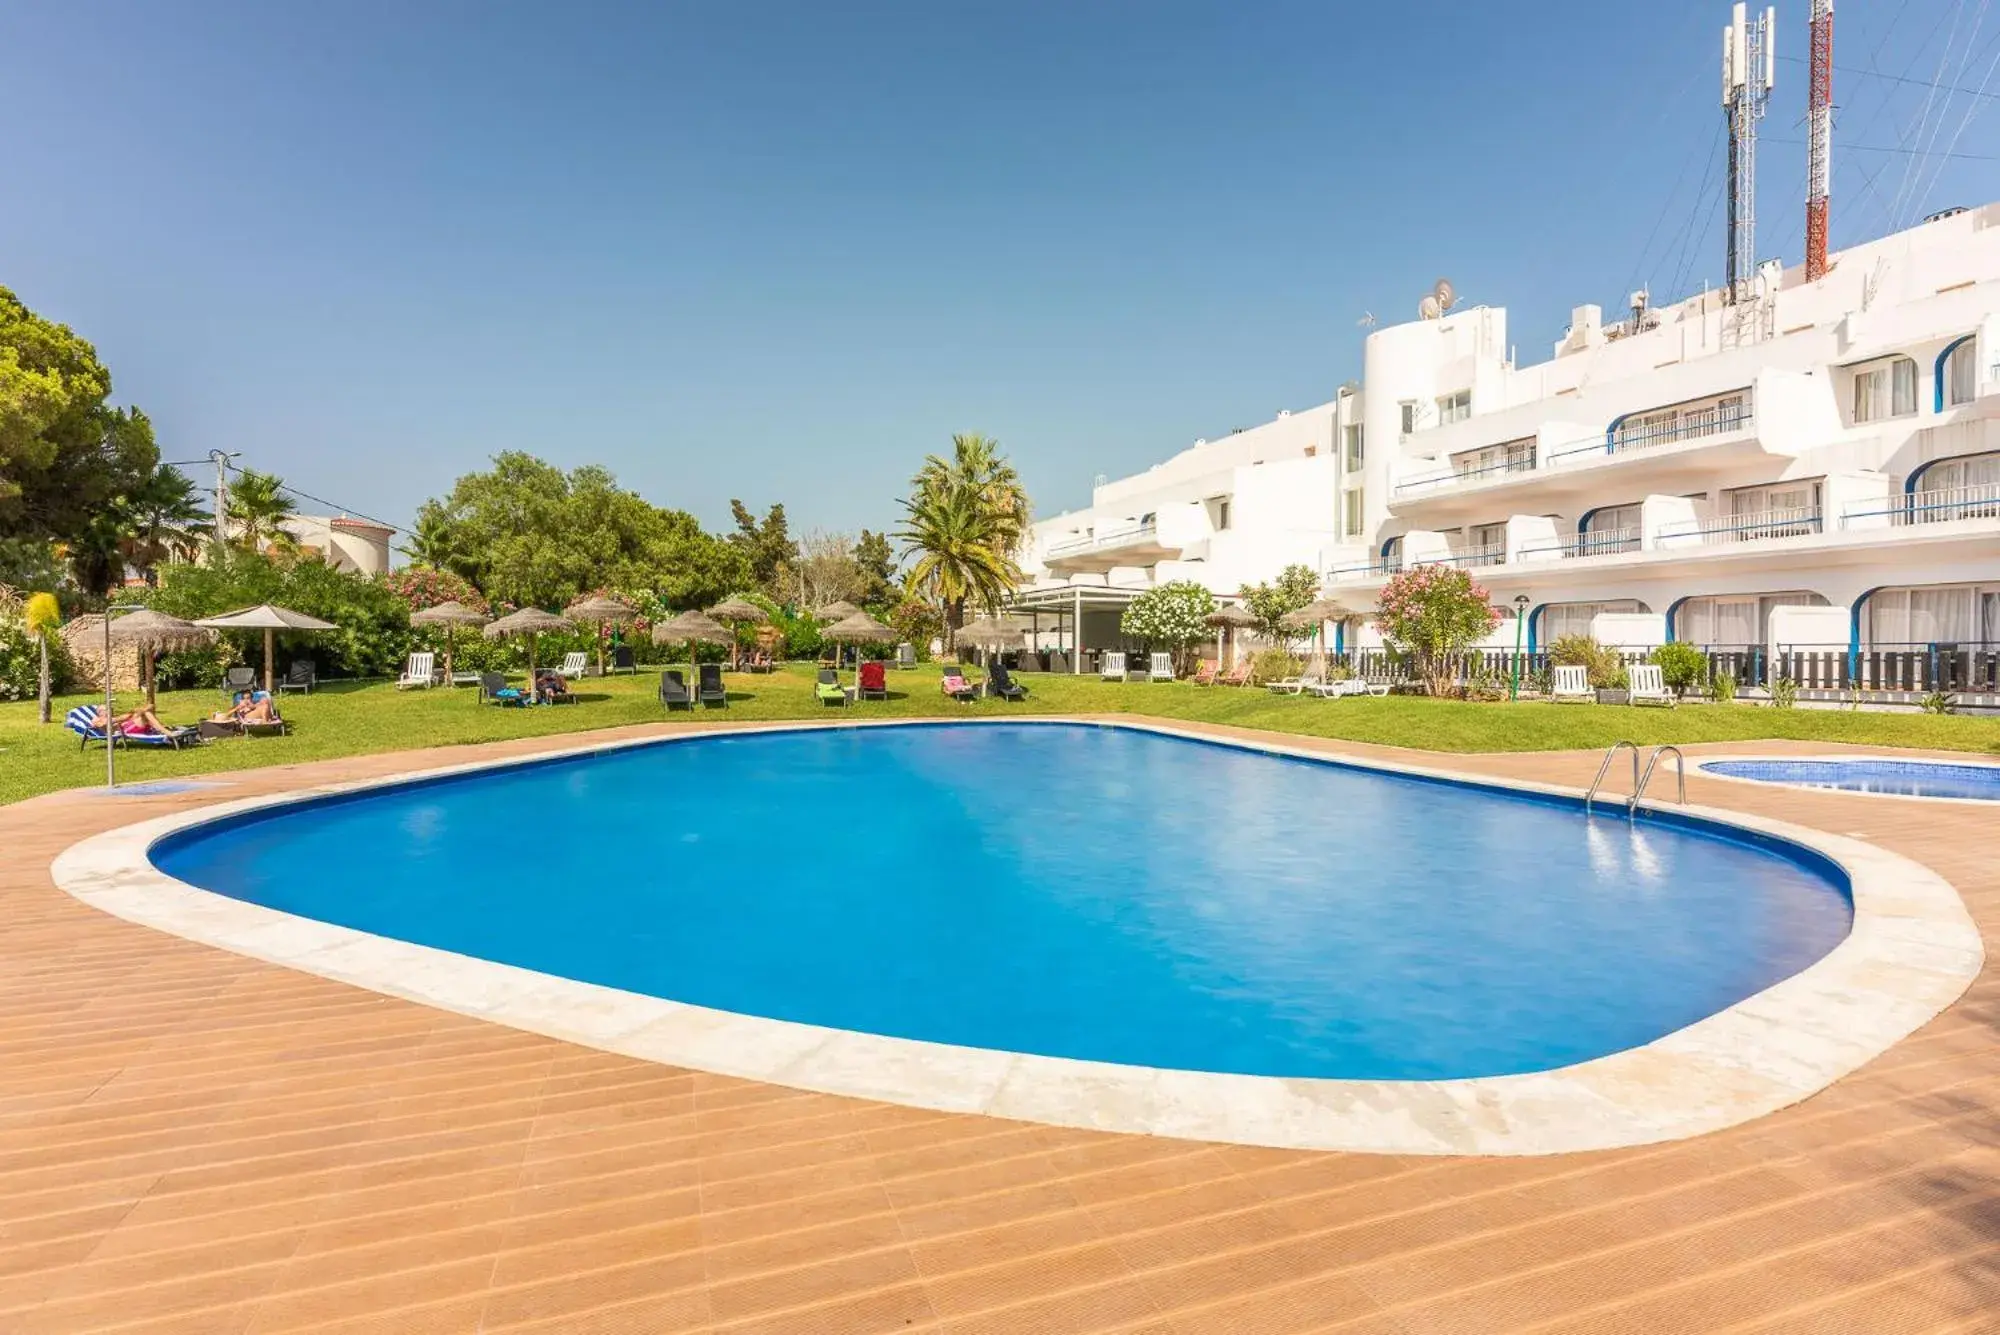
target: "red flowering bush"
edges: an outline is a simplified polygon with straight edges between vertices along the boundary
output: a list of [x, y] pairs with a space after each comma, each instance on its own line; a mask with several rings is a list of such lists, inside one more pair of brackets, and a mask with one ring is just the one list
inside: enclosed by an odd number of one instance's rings
[[457, 574], [420, 566], [413, 566], [400, 570], [385, 572], [377, 577], [380, 583], [394, 593], [414, 612], [455, 601], [482, 613], [491, 611], [487, 601], [470, 583]]
[[1454, 691], [1459, 664], [1465, 650], [1492, 632], [1500, 618], [1487, 590], [1475, 582], [1467, 571], [1450, 565], [1416, 565], [1392, 576], [1378, 597], [1375, 624], [1387, 642], [1412, 658], [1413, 666], [1433, 696], [1446, 696]]

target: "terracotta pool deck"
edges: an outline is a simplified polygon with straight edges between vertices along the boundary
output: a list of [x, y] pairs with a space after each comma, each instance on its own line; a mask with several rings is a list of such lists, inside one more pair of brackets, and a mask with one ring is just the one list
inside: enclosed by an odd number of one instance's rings
[[[211, 789], [130, 798], [72, 791], [0, 808], [0, 1332], [554, 1331], [567, 1332], [1125, 1332], [1129, 1335], [1534, 1332], [2000, 1332], [2000, 984], [1991, 965], [1956, 1006], [1854, 1076], [1786, 1111], [1715, 1135], [1642, 1149], [1542, 1158], [1411, 1158], [1265, 1150], [1076, 1131], [872, 1103], [651, 1065], [364, 991], [149, 931], [89, 909], [53, 887], [47, 866], [66, 845], [102, 829], [208, 802], [575, 744], [561, 737], [244, 772]], [[1863, 838], [1932, 866], [1960, 890], [1992, 952], [2000, 945], [2000, 815], [1975, 807], [1771, 789], [1689, 775], [1690, 799]], [[1588, 782], [1595, 753], [1449, 757], [1325, 742], [1324, 749], [1573, 785]], [[1825, 753], [1840, 748], [1761, 743], [1688, 749], [1699, 754]]]

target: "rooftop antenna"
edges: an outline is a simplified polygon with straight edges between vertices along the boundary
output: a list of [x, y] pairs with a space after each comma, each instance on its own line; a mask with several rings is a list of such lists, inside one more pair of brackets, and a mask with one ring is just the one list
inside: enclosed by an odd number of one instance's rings
[[1811, 0], [1810, 52], [1808, 196], [1806, 218], [1806, 279], [1814, 282], [1827, 272], [1828, 219], [1830, 188], [1830, 161], [1832, 122], [1831, 80], [1834, 0]]
[[1746, 4], [1735, 3], [1731, 22], [1723, 35], [1722, 98], [1729, 129], [1728, 240], [1725, 271], [1725, 302], [1739, 306], [1753, 295], [1757, 265], [1755, 249], [1755, 185], [1756, 123], [1765, 115], [1775, 74], [1773, 34], [1776, 12], [1768, 6], [1754, 22], [1748, 18]]
[[1373, 329], [1378, 321], [1371, 311], [1364, 311], [1363, 315], [1356, 322], [1358, 327], [1366, 329]]

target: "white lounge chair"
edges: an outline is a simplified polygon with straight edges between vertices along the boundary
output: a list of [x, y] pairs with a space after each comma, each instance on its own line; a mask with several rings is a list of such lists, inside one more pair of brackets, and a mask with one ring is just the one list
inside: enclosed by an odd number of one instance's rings
[[1662, 668], [1656, 664], [1639, 664], [1628, 668], [1629, 700], [1632, 704], [1660, 705], [1672, 707], [1677, 703], [1675, 697], [1664, 685]]
[[1267, 684], [1272, 693], [1300, 694], [1309, 692], [1318, 694], [1324, 686], [1323, 678], [1319, 674], [1308, 673]]
[[1175, 679], [1171, 653], [1153, 652], [1150, 657], [1149, 681], [1154, 683], [1171, 682]]
[[1342, 680], [1328, 682], [1317, 688], [1316, 693], [1323, 698], [1336, 699], [1348, 696], [1387, 696], [1390, 691], [1390, 683], [1372, 684], [1360, 677], [1349, 677]]
[[1558, 703], [1594, 703], [1596, 697], [1589, 681], [1587, 668], [1582, 664], [1556, 665], [1552, 670], [1551, 701]]
[[557, 671], [566, 681], [578, 679], [584, 675], [588, 666], [589, 658], [586, 652], [577, 651], [567, 653]]
[[402, 675], [397, 684], [397, 688], [420, 687], [428, 688], [436, 683], [435, 656], [430, 652], [415, 652], [410, 655]]
[[1108, 681], [1125, 681], [1127, 676], [1126, 657], [1125, 653], [1107, 651], [1101, 655], [1100, 666], [1100, 679]]

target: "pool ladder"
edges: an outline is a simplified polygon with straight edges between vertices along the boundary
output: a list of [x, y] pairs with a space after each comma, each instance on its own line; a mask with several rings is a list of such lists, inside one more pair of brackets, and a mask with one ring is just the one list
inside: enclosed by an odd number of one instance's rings
[[1677, 782], [1677, 802], [1686, 805], [1685, 758], [1679, 747], [1670, 744], [1655, 747], [1645, 762], [1642, 774], [1640, 747], [1632, 740], [1620, 740], [1607, 749], [1596, 775], [1587, 791], [1585, 804], [1587, 814], [1594, 810], [1594, 800], [1620, 750], [1630, 750], [1632, 765], [1632, 790], [1627, 802], [1628, 819], [1635, 815], [1637, 802], [1641, 799], [1663, 755], [1671, 753], [1675, 759]]

